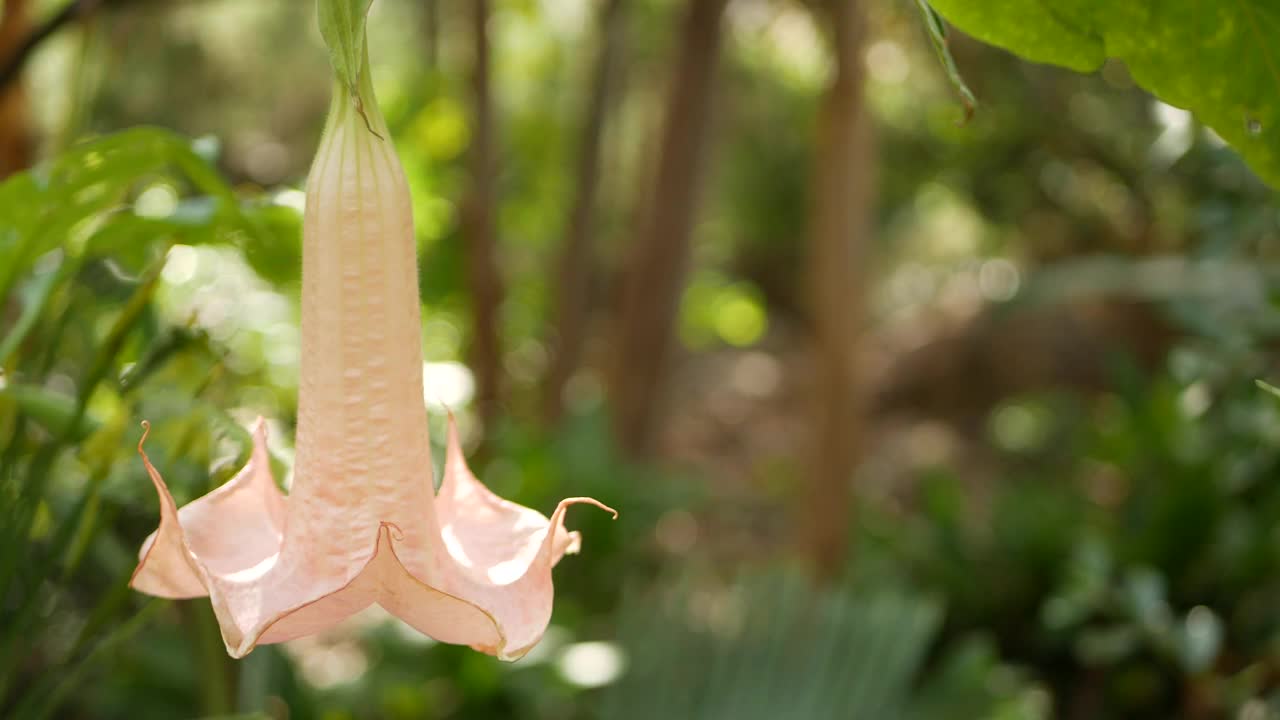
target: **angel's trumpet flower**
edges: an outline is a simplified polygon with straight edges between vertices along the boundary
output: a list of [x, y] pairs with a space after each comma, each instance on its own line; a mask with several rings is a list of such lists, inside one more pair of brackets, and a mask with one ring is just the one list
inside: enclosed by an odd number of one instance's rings
[[225, 485], [179, 509], [145, 452], [142, 457], [162, 503], [159, 528], [144, 542], [131, 586], [145, 593], [174, 599], [209, 595], [229, 654], [241, 658], [260, 643], [276, 643], [315, 633], [376, 602], [414, 628], [442, 642], [465, 644], [507, 660], [520, 657], [542, 637], [552, 610], [551, 568], [566, 553], [577, 552], [580, 537], [562, 527], [566, 507], [589, 498], [563, 500], [550, 517], [492, 495], [467, 469], [451, 417], [444, 474], [438, 495], [434, 493], [423, 385], [418, 289], [410, 194], [385, 123], [374, 101], [367, 61], [360, 78], [358, 103], [340, 82], [307, 185], [303, 253], [301, 369], [294, 481], [287, 497], [279, 491], [271, 475], [263, 425], [259, 420], [249, 465]]

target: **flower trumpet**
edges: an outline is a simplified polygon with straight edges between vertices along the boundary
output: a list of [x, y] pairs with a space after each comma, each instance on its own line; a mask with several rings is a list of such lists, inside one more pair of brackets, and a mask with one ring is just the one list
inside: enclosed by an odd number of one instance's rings
[[567, 507], [584, 502], [613, 511], [589, 497], [562, 500], [549, 518], [488, 492], [467, 467], [451, 416], [442, 484], [435, 493], [423, 385], [417, 270], [409, 188], [373, 95], [367, 60], [354, 94], [340, 81], [307, 183], [303, 238], [301, 361], [294, 480], [287, 496], [278, 489], [270, 470], [264, 423], [257, 423], [249, 464], [226, 484], [179, 509], [139, 443], [144, 464], [161, 501], [160, 527], [145, 540], [131, 585], [141, 592], [168, 598], [210, 597], [229, 654], [241, 658], [261, 643], [281, 642], [318, 632], [376, 602], [419, 631], [443, 642], [465, 644], [508, 661], [521, 657], [542, 637], [552, 612], [551, 569], [565, 553], [577, 552], [581, 538], [562, 525]]

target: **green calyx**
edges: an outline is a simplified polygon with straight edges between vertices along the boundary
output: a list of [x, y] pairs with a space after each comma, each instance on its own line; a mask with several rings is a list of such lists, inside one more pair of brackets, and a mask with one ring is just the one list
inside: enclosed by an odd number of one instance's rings
[[333, 90], [328, 117], [324, 133], [326, 137], [335, 127], [349, 123], [353, 123], [364, 128], [378, 140], [383, 140], [387, 137], [388, 129], [379, 108], [373, 88], [371, 74], [366, 57], [353, 91], [341, 78], [335, 76]]
[[331, 64], [342, 94], [347, 96], [351, 105], [364, 121], [368, 130], [381, 139], [382, 135], [374, 128], [377, 123], [371, 121], [368, 112], [377, 112], [368, 70], [368, 55], [365, 29], [366, 19], [372, 0], [317, 0], [317, 17], [321, 34], [329, 50]]

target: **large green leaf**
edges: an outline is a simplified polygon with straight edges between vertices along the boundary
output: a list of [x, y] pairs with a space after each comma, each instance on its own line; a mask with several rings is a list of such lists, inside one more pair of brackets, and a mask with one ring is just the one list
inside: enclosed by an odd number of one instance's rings
[[[166, 176], [182, 177], [196, 190], [212, 199], [227, 216], [238, 213], [236, 196], [214, 169], [192, 149], [190, 140], [160, 128], [135, 128], [78, 144], [48, 164], [14, 176], [0, 183], [0, 235], [0, 297], [7, 296], [18, 276], [37, 258], [56, 247], [74, 247], [101, 229], [104, 222], [124, 222], [112, 217], [123, 208], [126, 197], [138, 184], [150, 178]], [[152, 233], [151, 239], [168, 236]]]
[[1032, 61], [1058, 65], [1086, 73], [1098, 69], [1108, 57], [1124, 61], [1135, 81], [1167, 104], [1188, 109], [1235, 148], [1266, 182], [1280, 187], [1280, 48], [1274, 41], [1280, 34], [1280, 2], [1271, 0], [1003, 0], [932, 0], [933, 7], [958, 28], [981, 40], [1006, 49]]

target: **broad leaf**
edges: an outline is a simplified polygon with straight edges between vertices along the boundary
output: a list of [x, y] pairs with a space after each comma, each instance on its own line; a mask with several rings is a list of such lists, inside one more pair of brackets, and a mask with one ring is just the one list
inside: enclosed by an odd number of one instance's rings
[[1273, 40], [1280, 35], [1280, 4], [1269, 0], [1123, 0], [1059, 0], [932, 0], [932, 6], [958, 28], [981, 40], [1006, 49], [1032, 61], [1058, 65], [1082, 72], [1096, 71], [1108, 57], [1124, 61], [1135, 81], [1167, 104], [1188, 109], [1235, 148], [1266, 182], [1280, 187], [1280, 49]]

